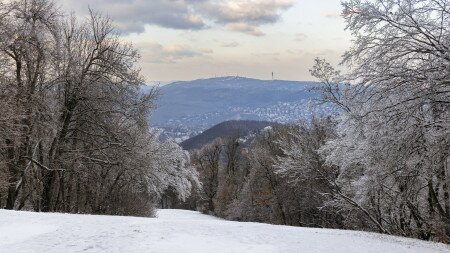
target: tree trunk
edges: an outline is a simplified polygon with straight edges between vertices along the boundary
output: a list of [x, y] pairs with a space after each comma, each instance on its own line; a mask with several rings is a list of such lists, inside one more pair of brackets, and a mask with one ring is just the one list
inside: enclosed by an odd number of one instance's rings
[[5, 209], [11, 210], [14, 209], [16, 198], [16, 187], [15, 182], [10, 182], [10, 185], [8, 189], [8, 195], [6, 203]]

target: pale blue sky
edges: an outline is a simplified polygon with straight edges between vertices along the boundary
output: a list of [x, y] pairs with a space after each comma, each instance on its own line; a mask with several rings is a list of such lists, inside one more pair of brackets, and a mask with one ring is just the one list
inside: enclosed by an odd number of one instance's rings
[[129, 0], [102, 0], [98, 1], [78, 0], [63, 0], [63, 7], [82, 14], [89, 6], [107, 14], [117, 21], [117, 25], [124, 31], [124, 39], [132, 42], [141, 52], [142, 58], [141, 63], [142, 73], [148, 81], [188, 80], [218, 76], [237, 75], [270, 80], [272, 70], [277, 79], [296, 80], [312, 80], [308, 71], [315, 57], [325, 58], [334, 63], [338, 63], [341, 55], [350, 45], [350, 32], [344, 31], [345, 25], [343, 18], [339, 16], [341, 9], [340, 0]]

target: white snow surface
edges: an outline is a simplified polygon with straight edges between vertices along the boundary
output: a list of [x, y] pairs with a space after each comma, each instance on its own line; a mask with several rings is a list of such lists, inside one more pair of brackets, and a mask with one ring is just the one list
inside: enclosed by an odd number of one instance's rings
[[43, 252], [47, 253], [88, 252], [153, 252], [164, 253], [168, 252], [223, 253], [237, 252], [241, 253], [250, 252], [260, 253], [269, 252], [330, 253], [433, 253], [450, 252], [450, 247], [447, 245], [397, 237], [361, 232], [324, 229], [317, 229], [270, 225], [266, 224], [232, 222], [201, 214], [197, 212], [182, 210], [159, 210], [156, 218], [145, 218], [47, 213], [24, 212], [0, 210], [0, 252]]

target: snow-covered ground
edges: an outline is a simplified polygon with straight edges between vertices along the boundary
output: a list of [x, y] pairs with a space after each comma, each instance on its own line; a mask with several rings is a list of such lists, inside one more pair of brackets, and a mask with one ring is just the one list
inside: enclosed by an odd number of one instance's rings
[[0, 210], [0, 252], [53, 252], [57, 253], [76, 252], [173, 252], [177, 253], [192, 252], [198, 253], [247, 252], [270, 252], [331, 253], [426, 253], [450, 252], [450, 247], [446, 245], [396, 237], [385, 236], [369, 233], [321, 229], [313, 229], [252, 223], [243, 223], [226, 221], [191, 211], [177, 210], [160, 210], [157, 218], [143, 218], [63, 214], [49, 214]]

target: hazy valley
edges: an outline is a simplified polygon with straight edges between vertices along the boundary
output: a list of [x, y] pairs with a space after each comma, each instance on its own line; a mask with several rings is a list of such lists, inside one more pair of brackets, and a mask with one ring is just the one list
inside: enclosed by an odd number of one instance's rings
[[332, 113], [332, 105], [324, 105], [318, 106], [315, 99], [319, 97], [319, 92], [310, 89], [320, 86], [320, 83], [276, 80], [262, 80], [240, 77], [220, 77], [216, 78], [171, 83], [160, 87], [160, 96], [157, 101], [157, 107], [151, 114], [150, 122], [153, 127], [160, 128], [163, 132], [163, 136], [173, 138], [180, 142], [194, 136], [211, 127], [224, 121], [235, 120], [267, 121], [281, 123], [293, 123], [310, 118], [312, 114], [319, 116]]

